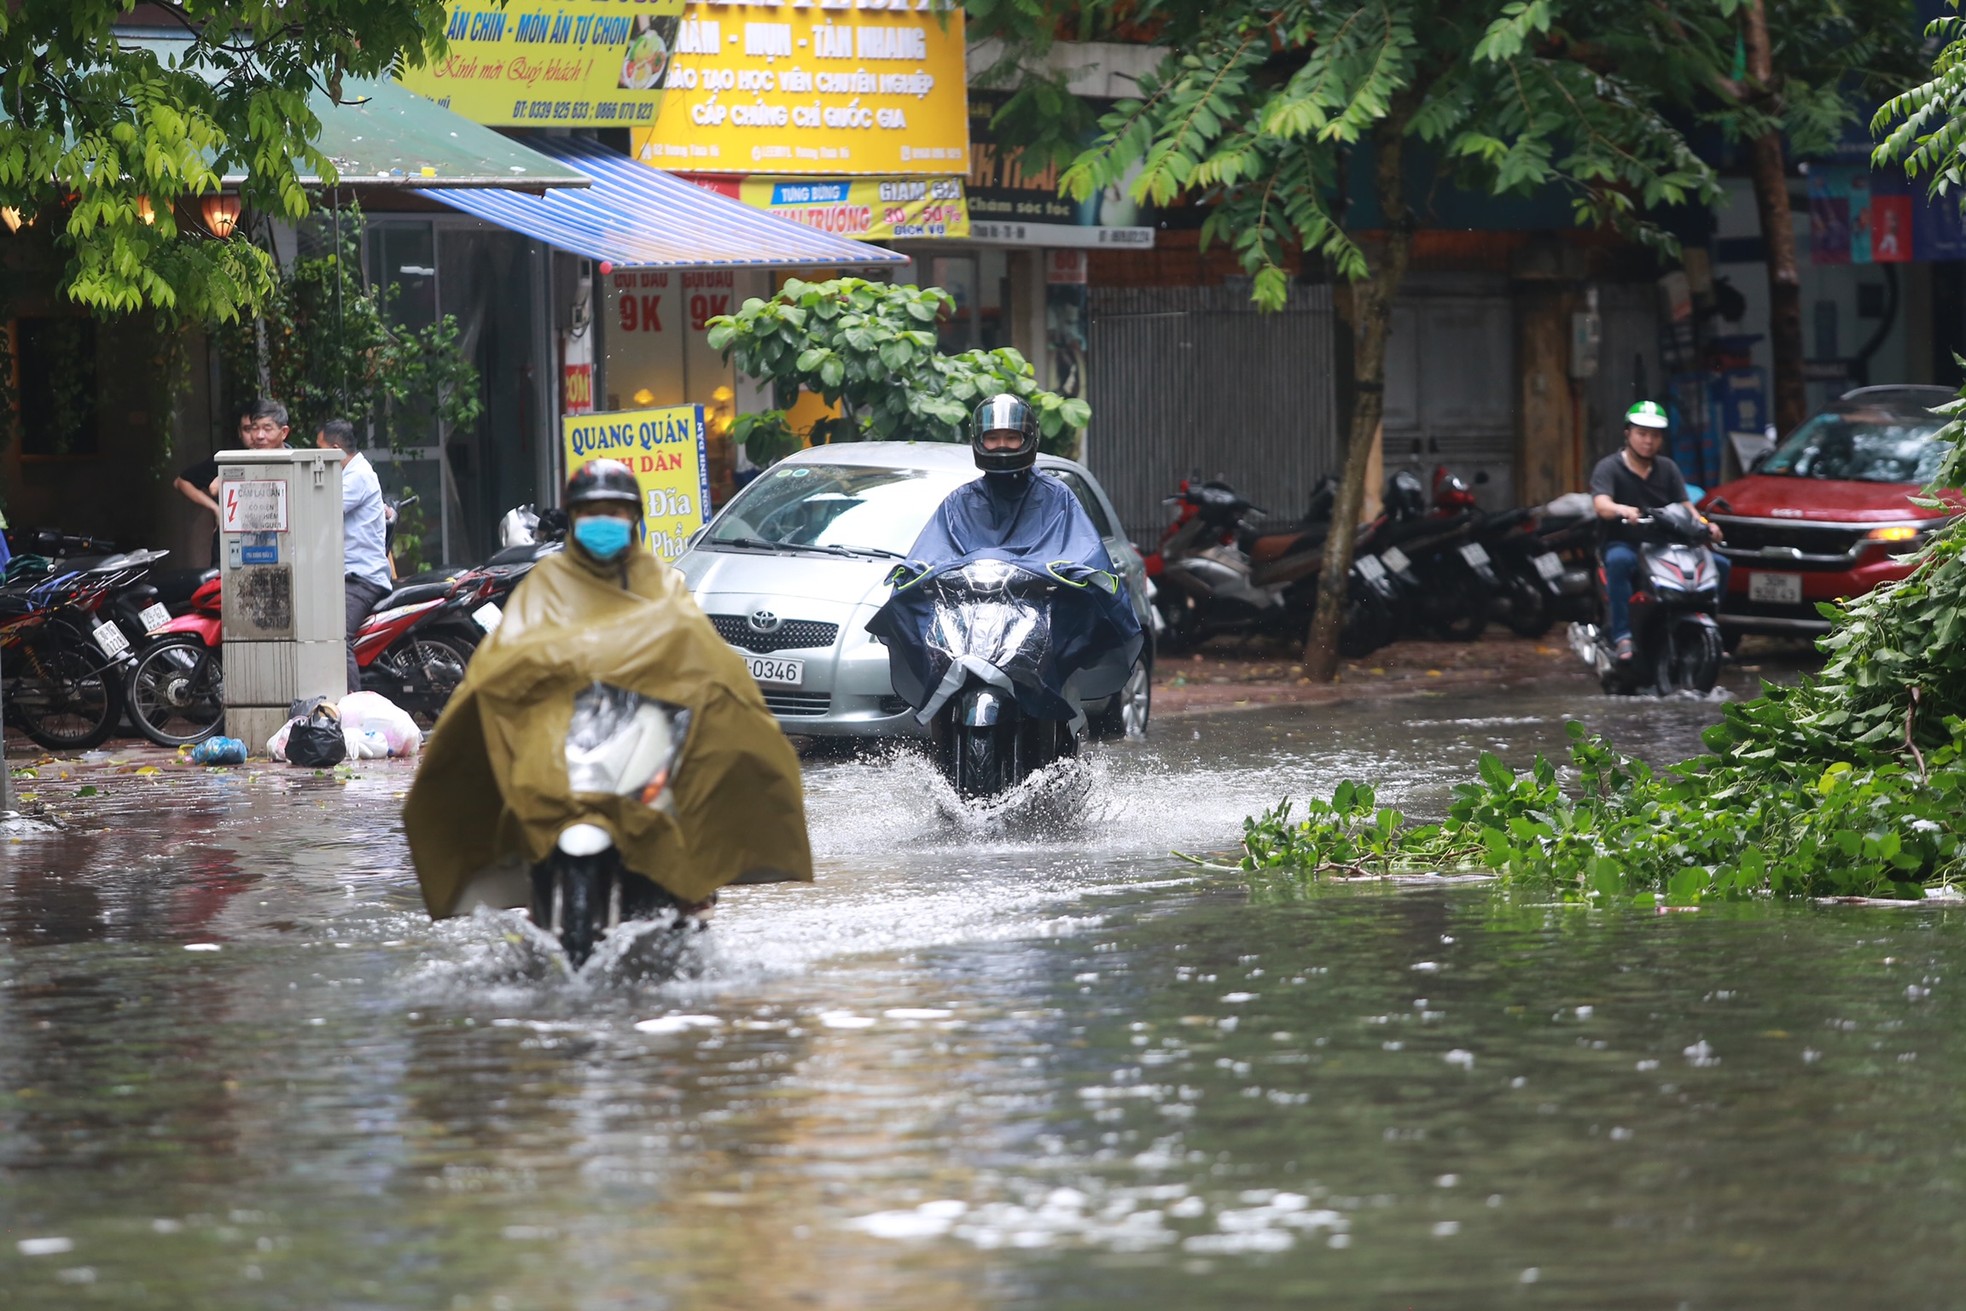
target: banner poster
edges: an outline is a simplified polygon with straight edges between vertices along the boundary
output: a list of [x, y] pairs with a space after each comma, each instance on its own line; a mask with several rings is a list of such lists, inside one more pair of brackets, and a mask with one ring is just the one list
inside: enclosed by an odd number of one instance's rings
[[695, 405], [568, 416], [563, 420], [563, 454], [569, 475], [594, 458], [620, 459], [635, 472], [644, 500], [644, 519], [648, 549], [668, 562], [680, 555], [688, 538], [706, 521], [709, 502], [708, 469], [703, 406]]
[[1869, 233], [1868, 247], [1871, 261], [1875, 263], [1909, 263], [1913, 257], [1913, 204], [1909, 180], [1902, 172], [1888, 171], [1870, 176]]
[[1820, 265], [1844, 265], [1852, 262], [1852, 228], [1849, 183], [1854, 170], [1845, 166], [1811, 165], [1808, 182], [1808, 198], [1810, 221], [1810, 254], [1812, 263]]
[[631, 133], [631, 151], [638, 160], [659, 168], [714, 173], [786, 175], [884, 175], [965, 174], [969, 168], [964, 13], [950, 0], [700, 0], [684, 10], [659, 114]]
[[659, 115], [683, 12], [683, 0], [452, 0], [448, 7], [447, 54], [401, 76], [401, 84], [472, 120], [485, 125], [648, 126]]
[[971, 235], [963, 182], [961, 178], [790, 178], [683, 175], [697, 185], [783, 219], [843, 237], [868, 240], [911, 238], [962, 238]]

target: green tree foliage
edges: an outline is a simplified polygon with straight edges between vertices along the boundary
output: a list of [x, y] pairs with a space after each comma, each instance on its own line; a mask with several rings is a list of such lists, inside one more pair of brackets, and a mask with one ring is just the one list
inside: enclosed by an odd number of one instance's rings
[[1935, 19], [1926, 29], [1927, 42], [1939, 46], [1928, 78], [1882, 105], [1870, 125], [1882, 139], [1873, 152], [1873, 165], [1901, 164], [1913, 179], [1924, 179], [1932, 195], [1951, 195], [1966, 185], [1966, 18], [1955, 14]]
[[59, 231], [68, 253], [67, 292], [75, 301], [101, 311], [159, 310], [193, 321], [234, 319], [272, 289], [272, 260], [246, 240], [214, 240], [197, 224], [193, 207], [228, 175], [244, 175], [238, 190], [249, 211], [299, 220], [311, 207], [301, 178], [335, 179], [334, 167], [311, 143], [321, 127], [308, 102], [317, 89], [338, 96], [343, 75], [382, 76], [442, 51], [444, 0], [181, 0], [156, 10], [178, 21], [189, 38], [177, 67], [162, 67], [151, 52], [121, 48], [111, 29], [131, 11], [127, 0], [11, 0], [0, 8], [0, 204]]
[[321, 423], [336, 416], [373, 424], [376, 436], [391, 449], [427, 444], [432, 421], [450, 428], [469, 427], [483, 412], [479, 373], [458, 346], [459, 328], [452, 315], [412, 332], [393, 322], [383, 288], [363, 285], [359, 262], [360, 210], [340, 215], [317, 214], [312, 225], [324, 240], [324, 250], [301, 258], [277, 278], [256, 320], [234, 323], [216, 335], [228, 374], [243, 391], [278, 396], [288, 407], [298, 439], [309, 442]]
[[[1417, 144], [1460, 186], [1499, 195], [1561, 191], [1580, 223], [1610, 225], [1644, 243], [1670, 248], [1670, 239], [1646, 217], [1651, 210], [1717, 195], [1710, 172], [1658, 109], [1658, 91], [1628, 75], [1625, 68], [1658, 65], [1657, 49], [1674, 39], [1669, 7], [1596, 0], [1292, 0], [1279, 5], [1206, 0], [1126, 0], [1122, 13], [1170, 50], [1162, 65], [1102, 120], [1104, 132], [1063, 174], [1063, 187], [1080, 198], [1128, 178], [1135, 197], [1162, 205], [1185, 195], [1210, 202], [1204, 237], [1229, 243], [1251, 275], [1258, 304], [1279, 307], [1288, 293], [1292, 251], [1323, 259], [1354, 286], [1349, 301], [1355, 395], [1343, 482], [1324, 556], [1318, 611], [1305, 655], [1313, 675], [1329, 679], [1336, 671], [1353, 532], [1382, 411], [1387, 323], [1422, 215], [1408, 194], [1404, 152]], [[1118, 0], [1040, 9], [1028, 0], [995, 0], [980, 24], [1043, 46], [1059, 28], [1087, 27], [1087, 14], [1122, 14]], [[1369, 243], [1356, 228], [1344, 186], [1350, 153], [1369, 149], [1380, 230]]]
[[[771, 300], [749, 299], [735, 314], [712, 319], [708, 342], [744, 372], [773, 384], [776, 410], [739, 416], [732, 429], [752, 460], [762, 466], [804, 444], [868, 440], [965, 441], [971, 409], [985, 397], [1008, 391], [1029, 401], [1038, 416], [1043, 449], [1070, 455], [1091, 413], [1087, 404], [1037, 387], [1032, 367], [1014, 349], [974, 350], [951, 356], [937, 350], [936, 322], [957, 309], [946, 291], [845, 278], [818, 284], [792, 280]], [[785, 415], [804, 388], [842, 411], [798, 434]]]

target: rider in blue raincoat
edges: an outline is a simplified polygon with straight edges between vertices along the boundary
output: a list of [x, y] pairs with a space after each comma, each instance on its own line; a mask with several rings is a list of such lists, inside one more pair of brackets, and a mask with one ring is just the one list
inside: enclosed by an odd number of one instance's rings
[[935, 589], [926, 585], [939, 576], [981, 561], [993, 561], [1058, 584], [1050, 602], [1049, 640], [1040, 651], [1023, 650], [1029, 668], [987, 670], [969, 665], [971, 671], [1012, 692], [1027, 712], [1037, 717], [1083, 723], [1081, 703], [1118, 692], [1142, 649], [1142, 630], [1100, 535], [1073, 493], [1057, 478], [1036, 468], [1038, 425], [1030, 406], [1016, 396], [1002, 393], [983, 402], [975, 412], [972, 437], [973, 456], [984, 474], [947, 496], [911, 549], [909, 563], [896, 569], [896, 591], [867, 627], [888, 646], [895, 691], [917, 707], [917, 718], [926, 723], [960, 682], [965, 661], [953, 662], [936, 638]]

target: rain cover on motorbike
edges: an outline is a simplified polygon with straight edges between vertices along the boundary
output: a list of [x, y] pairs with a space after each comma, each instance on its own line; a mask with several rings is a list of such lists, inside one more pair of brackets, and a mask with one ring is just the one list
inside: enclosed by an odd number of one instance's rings
[[[404, 810], [406, 832], [428, 909], [435, 918], [458, 913], [461, 893], [497, 883], [476, 877], [498, 866], [546, 859], [563, 829], [576, 821], [598, 824], [610, 830], [625, 866], [687, 903], [734, 882], [808, 881], [813, 877], [797, 759], [742, 662], [696, 607], [680, 575], [644, 552], [631, 552], [624, 565], [600, 565], [569, 551], [544, 558], [514, 593], [499, 626], [478, 648], [428, 743]], [[576, 695], [597, 682], [689, 710], [687, 737], [661, 805], [647, 805], [638, 797], [570, 792], [566, 746]], [[510, 906], [525, 905], [523, 880], [512, 880]]]
[[1120, 690], [1141, 648], [1141, 629], [1102, 540], [1069, 489], [1053, 477], [1036, 472], [1022, 477], [985, 476], [952, 492], [914, 543], [909, 563], [896, 569], [896, 590], [866, 628], [887, 646], [893, 687], [926, 723], [970, 675], [1010, 692], [1033, 717], [1078, 722], [1081, 700], [1108, 696]]

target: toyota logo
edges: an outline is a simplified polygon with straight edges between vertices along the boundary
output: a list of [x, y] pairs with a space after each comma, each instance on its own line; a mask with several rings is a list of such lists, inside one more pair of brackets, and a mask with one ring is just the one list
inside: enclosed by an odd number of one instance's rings
[[783, 621], [776, 615], [768, 610], [760, 609], [748, 616], [747, 625], [752, 631], [762, 634], [775, 633], [781, 626]]

